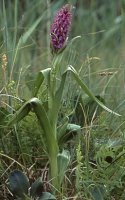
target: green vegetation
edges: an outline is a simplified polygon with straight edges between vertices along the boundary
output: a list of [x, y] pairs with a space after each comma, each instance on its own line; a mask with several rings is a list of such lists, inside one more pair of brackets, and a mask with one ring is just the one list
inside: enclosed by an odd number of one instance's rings
[[1, 27], [0, 32], [0, 47], [1, 51], [0, 56], [0, 113], [0, 199], [37, 199], [42, 200], [57, 199], [64, 200], [68, 199], [101, 200], [125, 200], [125, 164], [124, 160], [125, 156], [124, 111], [125, 107], [124, 102], [124, 68], [125, 60], [124, 56], [125, 46], [125, 37], [124, 33], [125, 21], [125, 4], [124, 0], [117, 1], [117, 0], [72, 0], [67, 1], [74, 6], [73, 11], [73, 17], [71, 29], [67, 46], [64, 51], [57, 55], [52, 55], [50, 47], [50, 26], [57, 10], [67, 3], [65, 0], [56, 1], [44, 0], [20, 0], [8, 1], [4, 0], [0, 2]]

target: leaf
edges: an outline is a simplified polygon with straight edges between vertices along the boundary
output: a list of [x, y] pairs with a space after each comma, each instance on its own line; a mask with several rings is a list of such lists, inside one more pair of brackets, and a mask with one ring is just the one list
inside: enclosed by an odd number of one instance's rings
[[46, 112], [43, 105], [42, 104], [39, 99], [35, 98], [33, 98], [30, 100], [30, 104], [31, 104], [36, 115], [42, 128], [44, 131], [44, 137], [45, 135], [47, 149], [50, 156], [51, 157], [53, 157], [53, 153], [55, 153], [55, 155], [58, 150], [58, 146], [57, 143], [56, 138], [51, 127], [50, 121]]
[[94, 187], [91, 194], [92, 194], [93, 199], [96, 200], [104, 200], [105, 193], [105, 189], [104, 186], [94, 186]]
[[78, 84], [85, 93], [90, 97], [100, 106], [105, 110], [115, 115], [120, 116], [121, 116], [121, 115], [113, 111], [107, 107], [100, 101], [98, 101], [100, 100], [96, 98], [89, 89], [80, 78], [79, 75], [75, 69], [70, 65], [67, 70], [67, 71], [71, 71], [74, 77]]
[[[42, 133], [44, 134], [44, 137], [46, 141], [46, 150], [48, 154], [48, 156], [50, 163], [51, 169], [50, 167], [51, 172], [50, 175], [52, 179], [52, 183], [55, 187], [59, 187], [58, 186], [57, 178], [54, 178], [58, 176], [57, 161], [57, 155], [59, 151], [58, 143], [57, 140], [56, 136], [55, 131], [52, 127], [47, 113], [44, 107], [44, 106], [39, 99], [34, 97], [24, 104], [24, 106], [18, 110], [16, 114], [15, 113], [12, 119], [8, 124], [8, 125], [12, 125], [12, 124], [17, 122], [23, 119], [28, 113], [29, 111], [33, 110], [37, 117], [39, 123], [42, 129]], [[28, 112], [27, 111], [28, 109]]]
[[58, 145], [55, 136], [51, 127], [51, 125], [45, 109], [44, 106], [39, 99], [34, 97], [28, 101], [14, 114], [11, 120], [8, 124], [9, 125], [11, 125], [20, 121], [25, 117], [26, 117], [31, 110], [33, 110], [37, 117], [40, 125], [43, 130], [44, 136], [46, 140], [46, 145], [48, 153], [50, 157], [53, 157], [53, 152], [55, 155], [58, 150]]
[[40, 177], [32, 184], [30, 192], [31, 197], [35, 198], [36, 197], [40, 197], [42, 195], [43, 189], [43, 182], [41, 177]]
[[18, 197], [23, 197], [28, 194], [29, 184], [29, 182], [27, 176], [24, 175], [24, 173], [18, 170], [15, 170], [11, 172], [9, 176], [9, 181], [10, 189], [13, 194]]
[[50, 193], [48, 192], [43, 192], [41, 196], [38, 200], [56, 200], [56, 197]]
[[60, 145], [61, 145], [66, 142], [72, 139], [77, 133], [77, 132], [81, 130], [81, 126], [74, 124], [68, 124], [70, 123], [66, 124], [67, 126], [65, 128], [65, 132], [63, 131], [64, 132], [59, 132], [57, 136], [58, 136], [58, 140]]
[[58, 169], [59, 183], [61, 184], [64, 178], [64, 175], [67, 168], [69, 164], [70, 160], [70, 154], [68, 150], [63, 150], [62, 153], [59, 153], [57, 158], [58, 164]]
[[113, 138], [112, 140], [112, 138], [107, 141], [107, 146], [113, 148], [120, 146], [122, 146], [124, 144], [124, 140], [123, 142], [122, 138]]
[[51, 68], [46, 68], [48, 69], [41, 70], [38, 74], [34, 84], [33, 96], [35, 97], [37, 94], [39, 89], [45, 78], [48, 80], [49, 76], [50, 76]]
[[8, 122], [8, 126], [10, 126], [14, 124], [14, 123], [18, 123], [20, 121], [25, 117], [28, 115], [31, 110], [31, 106], [29, 102], [26, 102], [13, 116], [11, 120]]
[[68, 124], [67, 127], [67, 131], [74, 132], [76, 132], [80, 130], [81, 128], [81, 126], [74, 124]]
[[[77, 96], [76, 95], [74, 99], [75, 113], [75, 121], [82, 126], [84, 126], [86, 121], [89, 124], [93, 118], [93, 115], [95, 120], [99, 115], [100, 115], [103, 110], [102, 107], [98, 106], [98, 104], [91, 98], [87, 96], [86, 98], [83, 98], [82, 95]], [[98, 100], [104, 104], [105, 102], [103, 98], [98, 95], [96, 96], [95, 96]]]

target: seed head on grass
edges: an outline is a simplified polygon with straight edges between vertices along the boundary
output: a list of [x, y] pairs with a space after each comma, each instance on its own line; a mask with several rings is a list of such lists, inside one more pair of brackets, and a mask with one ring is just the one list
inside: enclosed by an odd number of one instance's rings
[[69, 4], [67, 4], [61, 8], [57, 13], [51, 26], [50, 34], [51, 46], [53, 53], [57, 53], [61, 51], [66, 45], [68, 38], [68, 36], [72, 20], [72, 14], [71, 9], [72, 11], [72, 6]]
[[7, 55], [5, 54], [3, 54], [2, 59], [2, 67], [3, 71], [6, 71], [7, 63], [8, 65]]

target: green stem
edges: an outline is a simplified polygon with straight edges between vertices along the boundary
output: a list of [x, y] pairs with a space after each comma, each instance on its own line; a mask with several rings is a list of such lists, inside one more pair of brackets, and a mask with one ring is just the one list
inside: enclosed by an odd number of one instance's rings
[[58, 174], [58, 170], [57, 155], [59, 154], [53, 154], [53, 157], [50, 156], [50, 160], [49, 158], [50, 162], [50, 177], [52, 180], [52, 184], [54, 188], [53, 189], [54, 191], [59, 190], [59, 183]]

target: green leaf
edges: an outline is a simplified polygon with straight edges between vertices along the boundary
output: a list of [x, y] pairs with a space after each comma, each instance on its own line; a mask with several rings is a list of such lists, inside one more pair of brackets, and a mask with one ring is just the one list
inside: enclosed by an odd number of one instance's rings
[[72, 139], [78, 132], [79, 131], [81, 130], [81, 126], [74, 124], [68, 124], [70, 123], [66, 124], [67, 126], [65, 128], [65, 132], [63, 131], [64, 132], [59, 132], [57, 136], [58, 136], [58, 140], [60, 145], [64, 145], [62, 144]]
[[[46, 140], [48, 152], [51, 157], [51, 153], [56, 152], [58, 151], [58, 147], [56, 139], [56, 136], [55, 136], [51, 127], [51, 125], [47, 114], [45, 110], [43, 105], [42, 104], [39, 99], [35, 98], [33, 98], [30, 100], [30, 104], [31, 104], [36, 115], [43, 130], [44, 130], [44, 134], [46, 135], [44, 135]], [[53, 158], [53, 155], [52, 156]]]
[[41, 196], [38, 200], [56, 200], [56, 197], [50, 193], [48, 192], [43, 192]]
[[77, 131], [81, 130], [81, 126], [74, 124], [68, 124], [67, 127], [67, 131], [73, 132], [77, 132]]
[[44, 106], [39, 99], [34, 97], [24, 104], [24, 106], [18, 110], [16, 114], [15, 113], [12, 119], [9, 123], [9, 125], [13, 125], [12, 124], [17, 122], [21, 120], [22, 119], [27, 115], [30, 110], [33, 110], [37, 117], [40, 125], [42, 129], [42, 133], [44, 134], [44, 137], [46, 141], [46, 149], [48, 154], [49, 162], [50, 160], [51, 172], [52, 184], [56, 187], [58, 187], [57, 177], [58, 173], [57, 164], [57, 155], [59, 151], [58, 143], [57, 140], [56, 135], [53, 129], [52, 128], [51, 124], [46, 111], [44, 107]]
[[43, 182], [41, 177], [39, 177], [31, 186], [31, 188], [30, 193], [31, 197], [35, 198], [36, 197], [40, 197], [42, 195], [43, 189]]
[[8, 125], [10, 126], [14, 124], [19, 122], [20, 121], [25, 117], [28, 115], [31, 110], [31, 104], [28, 102], [26, 102], [12, 117], [13, 118], [9, 121]]
[[37, 94], [40, 87], [44, 80], [44, 79], [48, 79], [46, 80], [48, 81], [50, 75], [51, 69], [52, 68], [46, 68], [48, 69], [41, 70], [38, 74], [34, 84], [33, 96], [35, 97]]
[[23, 197], [28, 194], [29, 184], [29, 182], [27, 176], [24, 175], [24, 173], [18, 170], [15, 170], [11, 172], [9, 176], [9, 181], [10, 189], [13, 194], [18, 197]]
[[110, 148], [114, 148], [120, 146], [122, 146], [124, 144], [124, 140], [121, 138], [110, 138], [112, 139], [108, 139], [107, 144], [108, 147]]
[[67, 70], [67, 71], [71, 71], [74, 77], [78, 84], [85, 93], [90, 97], [100, 106], [105, 110], [109, 112], [118, 116], [122, 116], [121, 115], [113, 111], [107, 107], [100, 101], [98, 101], [100, 100], [96, 98], [89, 89], [83, 82], [80, 78], [79, 75], [75, 69], [70, 65]]
[[105, 190], [104, 186], [94, 186], [93, 190], [92, 191], [92, 196], [94, 200], [104, 200], [105, 192]]
[[[95, 119], [100, 115], [103, 110], [102, 107], [98, 106], [98, 104], [91, 98], [87, 96], [88, 97], [83, 98], [82, 95], [76, 95], [74, 98], [75, 115], [75, 119], [76, 123], [77, 123], [83, 127], [87, 121], [88, 124], [92, 122], [91, 121], [93, 117], [94, 114], [94, 119]], [[98, 95], [96, 97], [98, 100], [104, 104], [105, 102], [103, 98]]]
[[59, 180], [60, 186], [64, 178], [65, 172], [69, 164], [70, 160], [70, 154], [68, 150], [63, 150], [62, 153], [59, 153], [57, 158], [58, 164], [58, 172]]
[[[33, 110], [35, 113], [38, 119], [40, 125], [43, 130], [44, 135], [46, 140], [46, 145], [48, 152], [48, 153], [51, 158], [51, 154], [56, 153], [58, 151], [58, 147], [57, 143], [56, 138], [51, 127], [51, 125], [48, 117], [44, 107], [40, 100], [39, 99], [34, 97], [28, 101], [14, 114], [11, 120], [8, 124], [9, 125], [11, 125], [20, 121], [26, 116], [27, 116], [30, 111]], [[52, 156], [53, 158], [53, 155]]]

